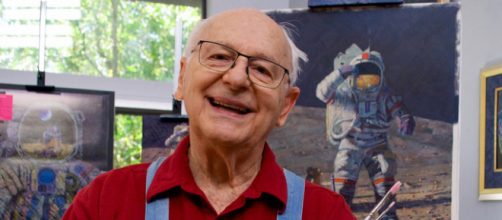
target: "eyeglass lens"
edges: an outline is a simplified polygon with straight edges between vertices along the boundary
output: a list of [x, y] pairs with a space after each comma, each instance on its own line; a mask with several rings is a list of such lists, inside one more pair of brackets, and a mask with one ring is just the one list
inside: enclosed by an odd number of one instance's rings
[[224, 72], [233, 67], [239, 55], [247, 57], [248, 61], [247, 72], [251, 81], [256, 84], [268, 87], [276, 87], [282, 80], [286, 71], [280, 66], [270, 61], [256, 57], [251, 57], [241, 54], [233, 49], [216, 43], [204, 41], [200, 44], [199, 58], [199, 62], [204, 66], [214, 71], [220, 72]]

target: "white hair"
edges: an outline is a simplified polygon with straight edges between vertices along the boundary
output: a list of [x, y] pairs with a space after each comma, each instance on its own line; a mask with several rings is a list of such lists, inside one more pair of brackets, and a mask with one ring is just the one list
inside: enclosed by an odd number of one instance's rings
[[190, 57], [191, 53], [195, 48], [197, 44], [200, 37], [199, 37], [201, 30], [205, 23], [206, 23], [207, 19], [202, 19], [197, 23], [190, 34], [186, 45], [184, 49], [183, 56], [186, 57]]
[[[292, 69], [289, 73], [290, 85], [294, 85], [298, 78], [299, 72], [301, 71], [300, 62], [301, 60], [305, 63], [309, 61], [306, 53], [299, 49], [292, 40], [292, 36], [295, 33], [296, 27], [288, 22], [284, 22], [279, 24], [282, 30], [291, 49], [291, 55]], [[184, 57], [190, 57], [191, 53], [195, 48], [198, 42], [200, 33], [202, 28], [207, 21], [207, 19], [202, 19], [204, 20], [199, 21], [197, 25], [193, 29], [188, 39], [186, 47], [184, 49]]]
[[298, 78], [299, 73], [301, 70], [300, 63], [301, 59], [304, 63], [308, 62], [308, 58], [306, 53], [305, 53], [296, 46], [292, 39], [292, 37], [293, 33], [297, 33], [295, 31], [296, 27], [293, 25], [289, 23], [285, 22], [279, 24], [281, 28], [282, 28], [288, 43], [291, 49], [292, 65], [292, 70], [289, 75], [290, 79], [290, 84], [293, 86]]

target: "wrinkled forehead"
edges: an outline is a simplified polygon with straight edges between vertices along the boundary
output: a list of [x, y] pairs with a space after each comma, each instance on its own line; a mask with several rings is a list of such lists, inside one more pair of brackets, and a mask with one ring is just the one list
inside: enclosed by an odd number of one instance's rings
[[262, 57], [267, 58], [285, 66], [291, 70], [291, 50], [282, 28], [273, 20], [262, 12], [251, 10], [236, 10], [217, 15], [208, 19], [201, 30], [197, 40], [208, 40], [221, 43], [231, 47], [247, 55]]

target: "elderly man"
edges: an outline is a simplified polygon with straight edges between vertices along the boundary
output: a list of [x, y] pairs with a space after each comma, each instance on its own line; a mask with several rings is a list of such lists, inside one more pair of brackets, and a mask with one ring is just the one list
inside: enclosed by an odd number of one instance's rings
[[64, 219], [263, 219], [355, 219], [341, 196], [324, 188], [308, 183], [288, 171], [284, 171], [276, 162], [273, 154], [265, 140], [273, 128], [284, 124], [299, 95], [299, 88], [292, 86], [297, 74], [299, 58], [305, 56], [292, 42], [283, 28], [265, 14], [254, 9], [239, 9], [220, 14], [203, 21], [191, 35], [181, 65], [179, 84], [175, 97], [183, 99], [190, 121], [189, 136], [182, 141], [173, 155], [164, 160], [160, 159], [151, 164], [142, 164], [111, 171], [98, 177], [87, 187], [81, 190], [66, 213]]

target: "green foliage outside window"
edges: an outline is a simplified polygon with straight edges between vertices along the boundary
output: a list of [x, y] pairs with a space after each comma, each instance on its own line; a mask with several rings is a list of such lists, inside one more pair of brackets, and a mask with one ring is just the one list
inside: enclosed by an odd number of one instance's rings
[[115, 130], [114, 151], [114, 155], [113, 168], [119, 168], [127, 165], [141, 163], [142, 136], [142, 116], [124, 115], [115, 115]]
[[[69, 51], [55, 50], [51, 55], [64, 58], [57, 68], [67, 72], [82, 73], [99, 76], [155, 80], [166, 80], [172, 78], [174, 63], [174, 37], [177, 17], [182, 17], [188, 30], [200, 19], [199, 9], [189, 7], [137, 1], [123, 1], [113, 0], [109, 1], [81, 0], [82, 14], [81, 20], [72, 23], [74, 44]], [[185, 31], [185, 40], [189, 31]], [[64, 54], [69, 52], [68, 57]]]
[[[200, 8], [142, 1], [106, 0], [80, 0], [81, 17], [77, 20], [47, 20], [47, 26], [58, 24], [70, 26], [72, 31], [71, 36], [72, 46], [59, 48], [46, 47], [46, 71], [93, 76], [165, 81], [172, 79], [174, 67], [174, 50], [176, 19], [180, 18], [183, 22], [183, 42], [185, 42], [190, 31], [200, 18]], [[17, 48], [6, 48], [0, 47], [0, 68], [23, 70], [35, 70], [38, 62], [38, 48], [21, 47]], [[0, 22], [21, 26], [27, 24], [38, 25], [39, 21], [27, 20], [4, 20], [0, 18]], [[0, 0], [0, 15], [2, 12], [2, 4]], [[50, 37], [51, 33], [46, 33]]]

